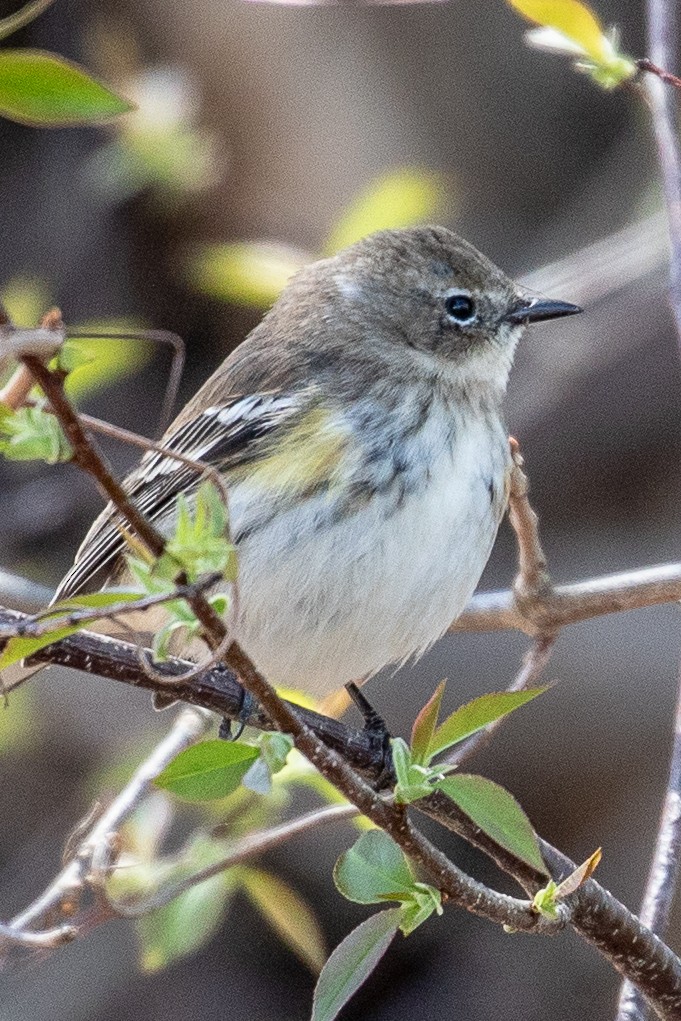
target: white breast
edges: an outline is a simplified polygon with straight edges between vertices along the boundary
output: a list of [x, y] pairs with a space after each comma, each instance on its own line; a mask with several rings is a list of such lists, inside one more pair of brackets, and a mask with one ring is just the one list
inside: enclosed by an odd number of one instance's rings
[[[424, 449], [429, 450], [428, 476], [418, 491], [410, 493], [396, 509], [394, 494], [377, 495], [361, 510], [309, 533], [310, 516], [328, 514], [328, 495], [308, 499], [304, 519], [299, 511], [288, 511], [243, 544], [239, 560], [240, 616], [237, 637], [270, 681], [323, 696], [351, 680], [361, 680], [388, 664], [398, 663], [427, 649], [460, 613], [473, 592], [489, 556], [503, 509], [504, 478], [508, 459], [507, 443], [500, 421], [482, 423], [475, 418], [457, 433], [456, 441], [443, 448], [435, 431]], [[248, 498], [236, 500], [236, 519], [248, 520]], [[422, 435], [418, 455], [423, 456]], [[301, 537], [291, 545], [291, 535]]]

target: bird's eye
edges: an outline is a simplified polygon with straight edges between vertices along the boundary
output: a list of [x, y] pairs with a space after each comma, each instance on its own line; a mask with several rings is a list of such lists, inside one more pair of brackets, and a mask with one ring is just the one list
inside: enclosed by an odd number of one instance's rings
[[470, 296], [464, 293], [456, 293], [450, 295], [446, 298], [445, 305], [447, 316], [453, 321], [461, 325], [465, 325], [471, 323], [474, 319], [476, 314], [474, 301]]

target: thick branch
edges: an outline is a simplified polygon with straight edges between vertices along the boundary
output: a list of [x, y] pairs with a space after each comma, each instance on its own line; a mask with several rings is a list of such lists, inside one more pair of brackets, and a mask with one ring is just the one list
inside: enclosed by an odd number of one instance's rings
[[[571, 923], [576, 930], [596, 946], [620, 972], [640, 983], [648, 996], [658, 996], [681, 1010], [681, 963], [661, 941], [654, 939], [640, 921], [595, 882], [590, 880], [573, 908]], [[110, 678], [153, 690], [154, 682], [141, 670], [135, 647], [108, 637], [80, 632], [35, 655], [34, 661], [53, 662], [86, 670], [96, 678]], [[435, 795], [415, 806], [480, 848], [531, 892], [543, 884], [544, 878], [503, 850], [480, 831], [443, 795]], [[341, 753], [349, 764], [368, 776], [377, 775], [383, 767], [382, 751], [366, 732], [357, 731], [307, 710], [294, 707], [299, 720]], [[238, 682], [227, 668], [220, 667], [173, 691], [179, 698], [234, 718], [238, 715], [241, 700]], [[542, 843], [543, 853], [557, 880], [575, 868], [571, 862], [548, 844]], [[258, 710], [248, 719], [249, 725], [268, 729], [273, 726], [265, 714]], [[171, 660], [167, 668], [178, 674], [186, 671], [189, 663]], [[21, 617], [12, 611], [0, 611], [0, 623]], [[680, 1014], [660, 1013], [661, 1017], [672, 1018]]]
[[[421, 866], [450, 900], [472, 912], [523, 931], [554, 931], [557, 924], [536, 915], [529, 902], [495, 893], [464, 874], [413, 826], [406, 810], [382, 798], [350, 766], [346, 748], [342, 757], [325, 745], [303, 720], [298, 711], [283, 701], [240, 648], [233, 643], [225, 661], [234, 668], [245, 688], [254, 696], [277, 728], [292, 735], [298, 749], [364, 814], [393, 837], [402, 849]], [[617, 902], [602, 891], [610, 914], [604, 929], [596, 905], [589, 899], [579, 931], [599, 948], [624, 975], [639, 984], [661, 1018], [668, 1019], [681, 1016], [681, 962]], [[73, 447], [76, 462], [93, 475], [135, 531], [157, 556], [163, 551], [163, 539], [128, 500], [91, 443], [64, 394], [61, 377], [48, 371], [37, 358], [28, 357], [24, 360], [42, 386]], [[225, 624], [200, 594], [188, 601], [204, 627], [207, 639], [214, 648], [225, 641]], [[482, 846], [490, 840], [468, 821], [467, 839]], [[528, 867], [514, 860], [507, 869], [511, 874], [526, 873]], [[506, 854], [493, 847], [493, 858], [501, 862]], [[540, 620], [537, 630], [546, 635], [546, 620]], [[526, 878], [532, 888], [538, 881], [536, 874]], [[523, 592], [522, 615], [527, 616], [524, 596], [534, 594]], [[623, 922], [612, 931], [612, 918]], [[528, 586], [541, 595], [541, 585]], [[579, 905], [578, 894], [572, 899]]]
[[[681, 1016], [681, 960], [629, 910], [593, 879], [589, 880], [565, 902], [570, 909], [569, 925], [583, 938], [593, 945], [621, 975], [635, 983], [642, 991], [659, 1017], [667, 1021], [678, 1021]], [[496, 845], [465, 816], [456, 805], [439, 792], [416, 803], [414, 807], [448, 828], [485, 853], [532, 895], [546, 881], [530, 867]], [[543, 857], [555, 881], [559, 882], [575, 870], [576, 864], [549, 843], [540, 838], [539, 842]]]

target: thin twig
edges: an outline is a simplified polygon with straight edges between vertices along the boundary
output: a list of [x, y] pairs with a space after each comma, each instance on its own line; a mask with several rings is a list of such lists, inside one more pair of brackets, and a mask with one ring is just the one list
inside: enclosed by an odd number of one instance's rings
[[162, 443], [89, 415], [79, 413], [80, 422], [91, 431], [118, 440], [123, 443], [138, 447], [146, 452], [155, 451], [170, 459], [185, 465], [210, 482], [218, 489], [224, 506], [228, 508], [229, 504], [229, 495], [224, 477], [214, 466], [188, 456], [171, 449]]
[[[185, 347], [184, 342], [178, 334], [167, 330], [144, 330], [133, 332], [120, 332], [114, 331], [108, 332], [67, 330], [67, 334], [70, 339], [78, 339], [139, 340], [169, 345], [173, 351], [170, 372], [168, 376], [158, 427], [160, 433], [164, 433], [171, 421], [172, 414], [179, 390], [185, 359]], [[80, 416], [84, 422], [86, 416]]]
[[648, 58], [642, 58], [635, 61], [638, 71], [651, 74], [657, 77], [665, 84], [669, 84], [678, 89], [681, 89], [681, 78], [667, 71], [660, 67]]
[[29, 933], [36, 927], [43, 924], [44, 919], [60, 913], [63, 902], [68, 901], [70, 909], [83, 893], [87, 884], [89, 869], [97, 848], [108, 843], [112, 834], [117, 833], [123, 823], [136, 808], [147, 793], [154, 778], [185, 748], [198, 741], [212, 721], [209, 715], [193, 709], [186, 709], [179, 715], [170, 731], [151, 756], [140, 765], [131, 779], [105, 812], [101, 814], [85, 839], [81, 842], [78, 852], [51, 883], [45, 892], [5, 927], [17, 935]]
[[[648, 101], [650, 106], [665, 199], [670, 243], [670, 272], [669, 289], [672, 311], [675, 319], [679, 343], [681, 347], [681, 158], [679, 152], [675, 94], [666, 89], [662, 81], [650, 74], [646, 80]], [[652, 62], [659, 67], [670, 68], [674, 66], [677, 58], [678, 30], [678, 4], [673, 0], [647, 0], [647, 18], [648, 48]]]
[[[681, 160], [678, 143], [678, 126], [675, 97], [666, 90], [663, 83], [681, 87], [681, 79], [661, 68], [671, 67], [675, 61], [678, 42], [678, 4], [666, 0], [647, 0], [647, 27], [649, 51], [652, 59], [638, 62], [639, 70], [651, 72], [646, 82], [646, 90], [657, 147], [666, 207], [670, 246], [669, 291], [670, 302], [676, 326], [678, 345], [681, 353]], [[674, 737], [667, 790], [662, 810], [654, 853], [640, 915], [642, 921], [655, 933], [665, 934], [678, 874], [681, 843], [681, 678], [680, 674]], [[621, 989], [617, 1015], [618, 1021], [646, 1021], [648, 1010], [639, 989], [626, 980]]]
[[[510, 692], [522, 691], [536, 685], [550, 658], [557, 638], [556, 634], [536, 639], [524, 657], [523, 664], [512, 682], [506, 690]], [[444, 756], [442, 761], [459, 766], [486, 746], [499, 728], [505, 721], [505, 717], [501, 717], [453, 748], [450, 753]]]
[[18, 11], [1, 19], [0, 24], [0, 39], [4, 39], [30, 23], [54, 3], [54, 0], [33, 0], [29, 2]]
[[[17, 328], [8, 318], [4, 308], [0, 307], [0, 369], [9, 361], [16, 360], [27, 354], [40, 358], [48, 358], [55, 354], [63, 344], [66, 334], [59, 309], [52, 309], [43, 316], [38, 328]], [[15, 410], [23, 405], [35, 383], [33, 373], [24, 365], [19, 365], [0, 393], [0, 403]]]
[[[570, 584], [555, 586], [548, 596], [537, 595], [532, 617], [537, 616], [554, 631], [566, 626], [610, 614], [632, 611], [681, 601], [681, 561], [652, 567], [640, 568], [615, 574], [601, 576]], [[461, 615], [450, 627], [450, 632], [484, 633], [508, 630], [518, 630], [531, 636], [536, 636], [537, 626], [519, 611], [512, 589], [475, 594]], [[39, 603], [43, 605], [49, 600], [50, 592], [20, 577], [10, 577], [8, 595], [16, 591], [19, 604], [28, 598], [31, 610]]]
[[70, 925], [63, 925], [35, 932], [31, 931], [16, 931], [10, 926], [0, 924], [0, 954], [15, 945], [32, 950], [52, 950], [62, 946], [74, 940], [78, 934], [77, 928]]
[[524, 601], [532, 603], [538, 598], [550, 591], [551, 585], [546, 559], [540, 540], [538, 528], [538, 518], [529, 501], [528, 494], [529, 485], [527, 477], [523, 471], [524, 463], [517, 440], [511, 436], [510, 442], [513, 465], [510, 476], [508, 510], [510, 523], [516, 535], [518, 547], [518, 575], [514, 585], [515, 597], [522, 611]]
[[359, 815], [359, 810], [352, 804], [343, 804], [323, 807], [282, 823], [269, 829], [248, 835], [235, 843], [228, 853], [218, 860], [175, 883], [166, 885], [144, 900], [128, 903], [114, 900], [107, 895], [112, 910], [123, 917], [137, 918], [166, 905], [189, 889], [232, 867], [275, 848], [307, 831], [341, 821], [347, 821]]
[[[222, 575], [217, 571], [190, 584], [177, 585], [169, 592], [145, 596], [141, 595], [133, 600], [124, 600], [93, 608], [80, 608], [75, 600], [70, 610], [68, 600], [57, 607], [53, 607], [26, 618], [17, 626], [0, 625], [0, 639], [15, 637], [39, 638], [65, 627], [82, 626], [96, 622], [104, 618], [114, 618], [120, 615], [139, 612], [180, 599], [187, 599], [198, 592], [203, 592], [211, 588], [222, 579]], [[115, 590], [111, 590], [112, 601], [115, 597]]]

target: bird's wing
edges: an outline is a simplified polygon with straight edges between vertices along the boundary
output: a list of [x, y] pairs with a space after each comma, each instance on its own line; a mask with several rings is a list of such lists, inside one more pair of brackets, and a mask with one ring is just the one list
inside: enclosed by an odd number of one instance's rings
[[[303, 396], [272, 392], [232, 398], [225, 404], [208, 408], [164, 436], [162, 445], [169, 450], [220, 469], [247, 463], [254, 455], [255, 441], [297, 417], [305, 404]], [[192, 495], [203, 479], [197, 470], [157, 450], [150, 450], [125, 481], [124, 487], [140, 511], [152, 521], [163, 518], [172, 508], [178, 494]], [[126, 545], [120, 526], [121, 518], [110, 504], [96, 520], [82, 543], [73, 565], [62, 581], [55, 595], [55, 600], [71, 597], [85, 590], [97, 589], [103, 585]]]

